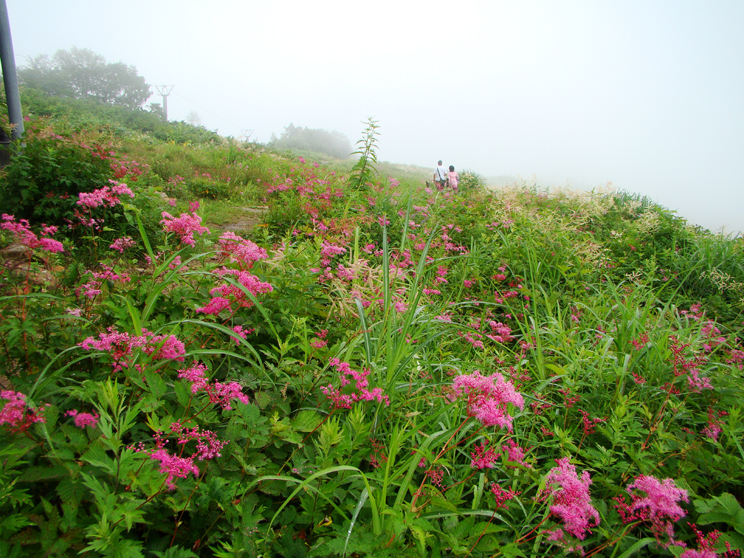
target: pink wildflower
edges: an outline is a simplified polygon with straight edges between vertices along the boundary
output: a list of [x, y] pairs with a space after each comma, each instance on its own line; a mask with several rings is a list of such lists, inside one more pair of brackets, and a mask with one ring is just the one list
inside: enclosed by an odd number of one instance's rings
[[112, 186], [105, 186], [101, 189], [97, 189], [92, 192], [83, 192], [79, 193], [79, 199], [76, 205], [82, 205], [91, 208], [95, 208], [101, 206], [112, 207], [121, 203], [119, 195], [128, 195], [133, 198], [134, 194], [125, 184], [110, 180]]
[[570, 457], [555, 460], [558, 466], [550, 470], [547, 476], [545, 495], [553, 497], [553, 505], [549, 508], [552, 514], [561, 518], [565, 530], [579, 540], [584, 540], [587, 533], [591, 533], [591, 528], [599, 524], [600, 520], [598, 511], [592, 505], [588, 487], [592, 484], [588, 471], [584, 471], [579, 479], [574, 465], [570, 464]]
[[[254, 304], [247, 296], [244, 289], [256, 296], [262, 293], [268, 293], [273, 291], [272, 285], [268, 283], [260, 281], [257, 277], [246, 271], [229, 269], [224, 267], [214, 272], [218, 276], [235, 275], [236, 281], [244, 288], [231, 284], [227, 284], [213, 288], [209, 293], [214, 297], [205, 307], [197, 308], [197, 312], [215, 315], [227, 308], [232, 309], [232, 304], [237, 303], [238, 307], [250, 308]], [[228, 298], [232, 298], [232, 303]]]
[[500, 453], [496, 452], [491, 448], [488, 448], [488, 444], [484, 441], [480, 445], [474, 446], [475, 451], [471, 453], [471, 467], [477, 469], [494, 468]]
[[512, 439], [509, 439], [504, 442], [508, 453], [508, 461], [522, 465], [527, 468], [532, 468], [532, 465], [525, 462], [526, 453], [525, 449], [516, 444]]
[[206, 374], [207, 369], [205, 365], [201, 363], [195, 362], [191, 367], [179, 370], [178, 378], [182, 378], [192, 383], [191, 392], [195, 394], [204, 389], [208, 383], [208, 380]]
[[82, 295], [88, 298], [92, 299], [103, 292], [100, 288], [101, 286], [101, 282], [96, 280], [92, 280], [85, 283], [75, 289], [75, 292], [78, 297]]
[[253, 242], [228, 231], [223, 234], [219, 239], [220, 249], [220, 255], [224, 257], [229, 257], [231, 262], [246, 264], [250, 267], [257, 261], [268, 257], [266, 250], [260, 247]]
[[0, 223], [0, 229], [9, 231], [13, 233], [17, 242], [27, 246], [32, 249], [40, 249], [46, 251], [55, 253], [64, 251], [62, 243], [47, 237], [56, 233], [57, 227], [49, 226], [51, 227], [44, 226], [42, 232], [42, 238], [39, 238], [36, 234], [32, 232], [28, 221], [22, 218], [19, 222], [15, 222], [15, 217], [7, 214], [2, 214], [2, 223]]
[[[626, 489], [631, 496], [631, 501], [628, 505], [621, 497], [616, 498], [616, 508], [625, 523], [638, 520], [651, 523], [652, 531], [659, 542], [661, 537], [664, 533], [670, 541], [664, 547], [675, 544], [673, 523], [684, 517], [686, 513], [679, 505], [680, 500], [688, 503], [689, 499], [686, 490], [677, 488], [673, 480], [669, 478], [660, 481], [652, 476], [640, 475]], [[633, 490], [645, 492], [647, 496], [643, 497]]]
[[136, 246], [136, 242], [130, 237], [122, 237], [117, 239], [110, 245], [110, 249], [116, 250], [123, 253], [125, 249], [131, 247]]
[[96, 427], [100, 416], [96, 413], [87, 413], [76, 411], [78, 410], [72, 410], [68, 411], [64, 414], [67, 416], [73, 417], [74, 419], [75, 426], [79, 428], [84, 428], [87, 426]]
[[722, 534], [719, 530], [715, 530], [705, 535], [697, 528], [695, 524], [689, 524], [693, 531], [695, 532], [698, 544], [698, 550], [689, 549], [682, 553], [680, 558], [716, 558], [720, 556], [723, 558], [730, 558], [741, 557], [740, 550], [731, 550], [731, 546], [729, 542], [725, 540], [726, 551], [719, 555], [716, 551], [715, 545]]
[[195, 362], [191, 367], [179, 370], [178, 378], [185, 379], [192, 383], [191, 392], [195, 394], [205, 390], [211, 403], [219, 404], [223, 409], [228, 410], [232, 409], [231, 401], [236, 400], [244, 404], [249, 402], [248, 397], [242, 393], [242, 387], [236, 382], [222, 383], [218, 382], [210, 383], [206, 375], [207, 369], [205, 365]]
[[211, 402], [219, 404], [223, 409], [228, 410], [232, 409], [231, 402], [232, 400], [236, 400], [244, 404], [248, 404], [249, 400], [247, 396], [242, 393], [242, 386], [236, 382], [222, 383], [218, 382], [214, 382], [212, 391], [208, 385], [206, 389], [209, 395]]
[[175, 218], [166, 212], [162, 212], [163, 219], [160, 221], [163, 225], [165, 232], [173, 232], [181, 237], [181, 243], [193, 246], [195, 245], [194, 233], [201, 234], [210, 232], [208, 228], [201, 225], [201, 217], [192, 211], [191, 215], [182, 213], [179, 218]]
[[230, 308], [230, 301], [223, 297], [213, 297], [204, 307], [195, 309], [197, 312], [204, 313], [210, 315], [217, 315], [226, 308]]
[[[243, 339], [246, 339], [248, 334], [252, 334], [255, 330], [255, 328], [244, 329], [242, 326], [238, 325], [233, 327], [232, 330], [239, 336]], [[234, 338], [234, 342], [239, 346], [239, 340]]]
[[25, 431], [33, 424], [39, 422], [45, 422], [43, 415], [43, 409], [34, 409], [27, 406], [26, 399], [26, 395], [20, 392], [16, 392], [9, 390], [0, 392], [0, 398], [8, 401], [0, 411], [0, 425], [4, 424], [8, 424], [11, 432]]
[[361, 372], [352, 369], [348, 363], [342, 362], [336, 358], [331, 358], [329, 362], [340, 374], [340, 387], [344, 387], [350, 384], [352, 379], [356, 382], [355, 387], [357, 392], [349, 394], [344, 394], [330, 384], [320, 388], [332, 402], [336, 408], [350, 408], [353, 403], [360, 401], [369, 401], [376, 400], [380, 403], [384, 403], [389, 407], [389, 398], [380, 387], [369, 389], [369, 382], [367, 378], [371, 372], [366, 368]]
[[496, 500], [496, 508], [508, 508], [506, 502], [513, 499], [521, 493], [519, 492], [515, 492], [513, 489], [505, 490], [499, 485], [495, 483], [492, 483], [491, 490]]
[[486, 426], [498, 426], [512, 430], [512, 418], [507, 411], [509, 402], [522, 410], [524, 406], [524, 401], [520, 393], [516, 391], [512, 383], [505, 380], [501, 374], [495, 373], [490, 376], [482, 376], [480, 372], [476, 371], [469, 375], [460, 375], [455, 378], [452, 386], [455, 397], [466, 397], [468, 401], [468, 415], [476, 418]]
[[189, 474], [193, 474], [195, 478], [199, 476], [199, 468], [194, 463], [194, 457], [183, 458], [172, 455], [163, 447], [154, 451], [150, 455], [151, 459], [156, 460], [160, 462], [160, 473], [167, 474], [166, 483], [167, 487], [171, 490], [175, 490], [176, 487], [174, 481], [175, 478], [187, 478]]
[[178, 422], [171, 423], [171, 431], [178, 434], [178, 439], [177, 444], [184, 445], [191, 441], [196, 441], [196, 452], [192, 457], [196, 457], [199, 461], [214, 459], [221, 456], [220, 452], [227, 443], [220, 440], [214, 432], [207, 430], [201, 430], [197, 427], [191, 428], [186, 428]]
[[124, 332], [118, 332], [115, 328], [111, 327], [104, 333], [99, 334], [99, 338], [89, 337], [78, 345], [87, 350], [96, 350], [110, 353], [114, 360], [113, 367], [115, 372], [128, 367], [131, 363], [134, 350], [138, 348], [144, 353], [158, 360], [162, 359], [175, 360], [180, 362], [184, 361], [185, 345], [174, 336], [156, 335], [143, 328], [141, 336], [134, 336]]

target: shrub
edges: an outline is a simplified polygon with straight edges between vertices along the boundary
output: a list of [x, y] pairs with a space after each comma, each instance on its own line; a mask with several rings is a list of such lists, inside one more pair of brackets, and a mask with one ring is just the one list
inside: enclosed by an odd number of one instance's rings
[[101, 148], [90, 147], [55, 134], [28, 135], [23, 143], [13, 143], [13, 155], [0, 180], [0, 207], [2, 212], [13, 214], [17, 217], [48, 224], [62, 226], [73, 219], [79, 194], [91, 192], [108, 184], [109, 179], [113, 176], [108, 154]]

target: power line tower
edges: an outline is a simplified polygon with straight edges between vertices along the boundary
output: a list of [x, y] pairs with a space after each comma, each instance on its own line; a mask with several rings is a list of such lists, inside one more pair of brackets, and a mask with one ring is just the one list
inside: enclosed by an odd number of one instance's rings
[[160, 86], [155, 86], [161, 96], [163, 100], [163, 106], [165, 118], [166, 123], [168, 120], [167, 99], [175, 85], [162, 85]]

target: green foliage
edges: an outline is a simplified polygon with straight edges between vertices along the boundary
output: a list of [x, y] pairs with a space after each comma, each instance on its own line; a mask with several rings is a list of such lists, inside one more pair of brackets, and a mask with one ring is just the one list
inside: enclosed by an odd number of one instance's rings
[[457, 187], [462, 190], [482, 189], [485, 185], [485, 181], [482, 176], [471, 170], [466, 169], [459, 173], [460, 180]]
[[200, 126], [196, 126], [183, 122], [165, 122], [161, 114], [156, 111], [147, 111], [138, 107], [132, 108], [124, 106], [97, 102], [93, 100], [51, 96], [38, 89], [27, 86], [21, 89], [22, 104], [27, 113], [41, 117], [51, 117], [55, 119], [55, 127], [64, 133], [76, 133], [82, 130], [96, 129], [118, 137], [130, 137], [134, 132], [145, 134], [155, 140], [185, 144], [223, 143], [223, 139], [215, 133]]
[[306, 151], [325, 154], [342, 159], [347, 158], [351, 152], [351, 145], [349, 139], [343, 134], [337, 131], [329, 131], [322, 129], [314, 129], [296, 126], [289, 124], [278, 138], [273, 135], [269, 146], [277, 150], [285, 150]]
[[377, 160], [376, 148], [379, 125], [371, 116], [367, 120], [363, 138], [357, 142], [357, 150], [352, 153], [352, 155], [359, 155], [359, 160], [352, 168], [349, 179], [349, 183], [350, 187], [357, 189], [365, 188], [374, 181], [377, 174], [375, 167]]
[[[134, 135], [113, 148], [111, 172], [126, 172], [136, 197], [120, 209], [123, 221], [135, 223], [134, 245], [122, 253], [108, 249], [105, 227], [119, 228], [113, 214], [96, 214], [105, 224], [59, 254], [29, 249], [20, 260], [8, 258], [0, 288], [0, 553], [10, 556], [72, 555], [189, 557], [198, 556], [542, 556], [569, 553], [576, 543], [590, 556], [672, 555], [682, 553], [641, 517], [624, 523], [618, 500], [629, 502], [628, 485], [642, 475], [668, 480], [690, 495], [681, 505], [685, 516], [672, 524], [676, 539], [694, 549], [697, 538], [688, 521], [707, 533], [716, 528], [733, 548], [742, 547], [744, 407], [742, 403], [741, 242], [693, 231], [670, 212], [626, 193], [554, 194], [528, 186], [427, 194], [419, 183], [366, 177], [362, 188], [347, 175], [303, 159], [289, 160], [256, 146], [230, 142], [189, 146]], [[216, 230], [185, 245], [177, 230], [162, 236], [155, 226], [161, 209], [199, 221], [209, 208], [243, 204], [249, 199], [267, 204], [266, 223], [246, 233], [254, 245]], [[562, 458], [570, 458], [578, 479], [589, 478], [587, 499], [601, 520], [578, 537], [554, 540], [558, 527], [567, 532], [549, 476]], [[490, 394], [457, 392], [455, 382], [478, 371], [481, 378], [497, 373], [523, 397], [497, 407], [511, 422], [485, 425], [475, 406]], [[225, 197], [186, 214], [193, 195], [216, 184], [225, 188]], [[376, 123], [371, 120], [360, 154], [374, 164]], [[1, 243], [15, 241], [11, 231], [2, 230]], [[15, 392], [25, 394], [19, 415]], [[81, 412], [97, 418], [78, 424]], [[180, 207], [169, 209], [161, 192]]]
[[80, 142], [55, 135], [34, 135], [26, 136], [25, 141], [14, 144], [10, 164], [5, 167], [0, 183], [0, 208], [3, 213], [13, 214], [17, 217], [59, 226], [66, 224], [65, 219], [73, 220], [79, 193], [92, 191], [107, 185], [113, 173], [103, 148], [92, 148]]

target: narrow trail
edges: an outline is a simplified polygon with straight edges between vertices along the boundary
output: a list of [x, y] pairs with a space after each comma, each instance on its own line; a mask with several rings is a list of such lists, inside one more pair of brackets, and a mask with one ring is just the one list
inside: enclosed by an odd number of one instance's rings
[[262, 224], [269, 209], [267, 206], [259, 206], [257, 207], [245, 207], [239, 208], [246, 212], [244, 216], [235, 221], [218, 225], [211, 225], [209, 226], [222, 231], [229, 231], [237, 233], [248, 232], [252, 231], [255, 226]]

